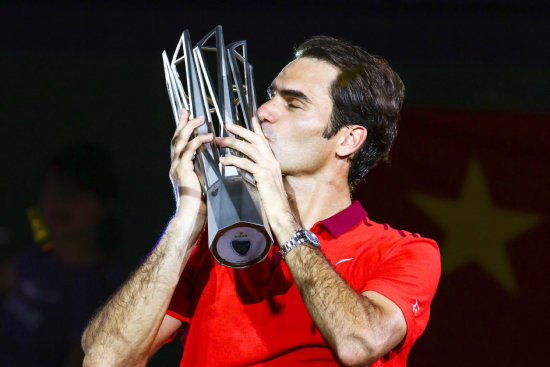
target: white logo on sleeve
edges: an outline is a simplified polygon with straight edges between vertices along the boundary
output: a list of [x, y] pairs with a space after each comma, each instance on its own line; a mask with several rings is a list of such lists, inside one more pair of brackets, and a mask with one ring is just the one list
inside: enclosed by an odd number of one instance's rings
[[416, 316], [419, 311], [419, 304], [417, 298], [416, 301], [413, 305], [412, 303], [412, 310], [415, 316]]
[[344, 262], [349, 261], [355, 259], [353, 258], [344, 258], [346, 259], [342, 259], [335, 263], [337, 264], [334, 265], [337, 265]]

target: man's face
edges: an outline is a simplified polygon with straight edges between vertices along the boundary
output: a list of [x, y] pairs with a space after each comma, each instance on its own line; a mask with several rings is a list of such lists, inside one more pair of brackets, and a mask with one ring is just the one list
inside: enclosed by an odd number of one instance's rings
[[314, 174], [326, 167], [329, 160], [333, 158], [336, 141], [334, 137], [328, 140], [322, 137], [323, 132], [329, 124], [332, 108], [332, 101], [330, 95], [330, 86], [337, 77], [339, 69], [326, 62], [311, 58], [300, 58], [288, 64], [275, 79], [269, 89], [270, 99], [258, 108], [258, 114], [264, 134], [268, 139], [272, 150], [281, 167], [283, 174], [296, 176]]
[[48, 173], [42, 193], [42, 207], [44, 211], [45, 219], [54, 240], [65, 240], [68, 238], [95, 236], [99, 222], [103, 219], [106, 214], [106, 209], [104, 205], [96, 195], [84, 189], [78, 187], [67, 177], [52, 170]]

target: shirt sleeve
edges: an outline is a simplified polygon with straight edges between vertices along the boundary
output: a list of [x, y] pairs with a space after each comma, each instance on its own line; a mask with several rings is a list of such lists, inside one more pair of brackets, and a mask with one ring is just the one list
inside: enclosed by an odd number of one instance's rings
[[189, 267], [186, 267], [181, 277], [175, 290], [166, 313], [167, 314], [177, 319], [186, 323], [190, 323], [190, 309], [192, 289], [191, 288], [191, 283], [189, 275]]
[[194, 285], [198, 274], [205, 251], [208, 251], [207, 236], [203, 235], [197, 244], [186, 265], [174, 292], [166, 313], [167, 314], [189, 325], [192, 312], [191, 308], [193, 299]]
[[407, 326], [407, 334], [403, 342], [398, 345], [390, 354], [397, 352], [407, 345], [412, 345], [425, 329], [430, 315], [430, 304], [434, 296], [440, 276], [441, 267], [439, 250], [434, 240], [423, 238], [415, 238], [407, 237], [400, 240], [385, 253], [378, 266], [372, 271], [361, 292], [370, 291], [376, 291], [391, 300], [402, 310]]

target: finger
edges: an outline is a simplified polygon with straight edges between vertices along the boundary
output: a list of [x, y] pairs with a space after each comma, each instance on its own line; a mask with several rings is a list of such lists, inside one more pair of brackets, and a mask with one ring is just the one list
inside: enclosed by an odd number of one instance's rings
[[187, 135], [188, 134], [192, 133], [196, 127], [197, 127], [204, 123], [205, 119], [205, 117], [203, 116], [199, 116], [195, 118], [185, 122], [177, 127], [174, 133], [174, 137], [178, 136], [176, 135], [180, 135], [185, 131]]
[[184, 109], [181, 112], [180, 117], [179, 119], [175, 130], [173, 136], [171, 143], [171, 144], [175, 146], [174, 139], [181, 131], [186, 124], [187, 124], [190, 113], [188, 110]]
[[205, 143], [212, 142], [213, 138], [212, 134], [199, 134], [201, 135], [197, 135], [194, 139], [190, 141], [180, 140], [175, 147], [173, 147], [171, 155], [173, 161], [177, 159], [181, 159], [182, 156], [184, 152], [185, 151], [190, 148], [189, 145], [194, 140], [198, 138]]
[[254, 132], [259, 135], [265, 138], [265, 136], [261, 127], [259, 120], [255, 115], [253, 118], [252, 116], [252, 127]]
[[233, 149], [245, 155], [252, 160], [257, 161], [258, 151], [253, 144], [246, 141], [241, 140], [231, 137], [220, 138], [219, 136], [215, 138], [216, 143], [221, 147], [228, 147]]
[[254, 175], [256, 170], [256, 164], [254, 163], [250, 160], [246, 158], [234, 156], [235, 155], [228, 155], [224, 157], [220, 157], [220, 162], [224, 165], [229, 165], [237, 167], [249, 172], [250, 173]]
[[199, 148], [204, 144], [211, 142], [213, 139], [213, 134], [201, 134], [196, 137], [189, 142], [181, 152], [178, 156], [182, 161], [191, 161], [194, 155]]
[[174, 176], [176, 171], [181, 167], [181, 164], [189, 164], [189, 167], [193, 168], [192, 160], [197, 149], [203, 144], [211, 142], [213, 138], [212, 134], [201, 134], [196, 137], [187, 144], [184, 149], [178, 150], [176, 154], [173, 154], [170, 172], [170, 176]]
[[254, 132], [236, 124], [229, 122], [227, 122], [225, 126], [228, 131], [250, 142], [250, 143], [254, 143], [257, 142], [257, 136]]
[[204, 123], [205, 119], [203, 115], [189, 121], [181, 126], [178, 127], [171, 142], [171, 153], [172, 159], [180, 154], [182, 150], [188, 142], [191, 136], [197, 127]]
[[172, 140], [171, 143], [174, 147], [183, 140], [184, 144], [188, 141], [194, 130], [205, 122], [204, 116], [200, 116], [187, 122], [177, 127]]
[[179, 120], [173, 135], [173, 140], [177, 135], [181, 134], [180, 133], [187, 124], [188, 124], [190, 113], [188, 110], [184, 109], [181, 112]]
[[186, 110], [188, 109], [183, 109], [181, 112], [179, 120], [177, 125], [180, 126], [184, 124], [188, 121], [190, 115], [190, 111]]

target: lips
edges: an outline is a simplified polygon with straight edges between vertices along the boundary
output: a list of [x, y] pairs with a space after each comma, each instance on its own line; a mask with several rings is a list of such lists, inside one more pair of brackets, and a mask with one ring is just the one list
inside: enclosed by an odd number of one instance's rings
[[265, 137], [268, 142], [272, 142], [275, 140], [271, 132], [269, 131], [268, 126], [267, 124], [262, 124], [261, 126], [263, 133]]

